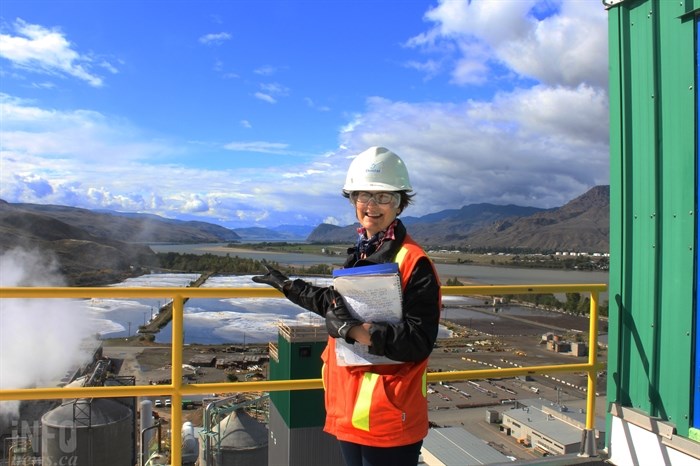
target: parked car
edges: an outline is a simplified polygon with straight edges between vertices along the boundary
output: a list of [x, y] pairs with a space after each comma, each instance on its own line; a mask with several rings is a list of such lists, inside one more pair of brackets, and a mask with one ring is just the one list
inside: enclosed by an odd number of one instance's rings
[[157, 407], [162, 407], [163, 405], [163, 404], [162, 400], [158, 399], [156, 399], [154, 403], [154, 406]]
[[170, 408], [171, 406], [171, 401], [170, 399], [166, 399], [165, 402], [165, 406], [166, 408]]

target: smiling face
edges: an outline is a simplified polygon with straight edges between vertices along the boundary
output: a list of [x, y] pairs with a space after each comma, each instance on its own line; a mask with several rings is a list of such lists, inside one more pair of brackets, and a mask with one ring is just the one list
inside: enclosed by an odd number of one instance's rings
[[350, 199], [355, 206], [357, 218], [362, 226], [366, 229], [368, 238], [387, 228], [396, 218], [400, 212], [400, 197], [399, 193], [379, 191], [360, 191], [351, 193]]

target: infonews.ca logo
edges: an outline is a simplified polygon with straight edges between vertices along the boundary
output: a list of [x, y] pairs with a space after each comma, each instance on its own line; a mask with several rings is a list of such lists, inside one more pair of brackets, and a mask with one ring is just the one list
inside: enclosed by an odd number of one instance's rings
[[[77, 430], [73, 424], [69, 423], [63, 428], [57, 430], [48, 428], [43, 434], [43, 441], [51, 443], [61, 454], [60, 456], [49, 458], [33, 456], [41, 454], [42, 431], [40, 422], [36, 420], [31, 422], [24, 420], [13, 420], [11, 433], [14, 443], [18, 447], [25, 447], [23, 456], [19, 456], [23, 448], [15, 448], [15, 453], [12, 464], [14, 466], [74, 466], [78, 464], [78, 458], [76, 454], [77, 444]], [[54, 457], [57, 450], [53, 448]], [[32, 452], [28, 450], [29, 445]]]

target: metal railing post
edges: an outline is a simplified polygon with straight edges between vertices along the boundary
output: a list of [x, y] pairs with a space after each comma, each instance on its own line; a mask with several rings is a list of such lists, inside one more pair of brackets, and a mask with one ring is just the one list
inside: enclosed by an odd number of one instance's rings
[[172, 355], [171, 382], [173, 390], [171, 396], [171, 436], [170, 443], [171, 453], [170, 462], [171, 466], [181, 466], [182, 438], [181, 440], [182, 418], [182, 361], [184, 342], [183, 324], [184, 302], [182, 294], [173, 296], [173, 304], [171, 346]]
[[598, 344], [597, 340], [598, 332], [598, 301], [599, 297], [597, 291], [591, 291], [590, 298], [589, 325], [589, 352], [588, 363], [590, 367], [587, 371], [587, 392], [586, 415], [586, 424], [579, 457], [580, 456], [589, 457], [597, 456], [595, 436], [595, 415], [596, 393], [597, 367], [597, 354]]

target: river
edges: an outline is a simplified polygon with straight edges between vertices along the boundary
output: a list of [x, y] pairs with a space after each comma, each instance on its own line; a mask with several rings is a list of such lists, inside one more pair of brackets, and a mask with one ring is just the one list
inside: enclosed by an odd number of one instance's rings
[[[462, 264], [435, 264], [442, 283], [452, 278], [456, 278], [478, 284], [498, 285], [543, 284], [583, 284], [598, 283], [608, 284], [608, 272], [602, 271], [586, 271], [551, 269], [535, 269], [498, 266]], [[172, 252], [198, 254], [206, 253], [257, 260], [265, 260], [282, 264], [305, 266], [317, 264], [342, 265], [344, 257], [319, 254], [281, 253], [265, 251], [255, 251], [238, 248], [230, 248], [223, 244], [184, 244], [171, 245], [161, 244], [149, 246], [156, 252]], [[601, 294], [601, 299], [606, 299]]]

